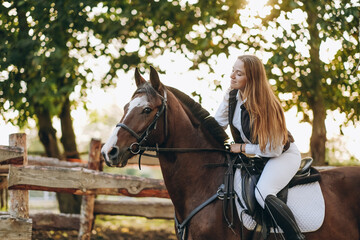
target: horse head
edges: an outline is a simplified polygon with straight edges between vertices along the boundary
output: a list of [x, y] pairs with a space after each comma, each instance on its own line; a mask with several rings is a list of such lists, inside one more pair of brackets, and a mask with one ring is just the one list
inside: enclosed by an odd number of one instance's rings
[[150, 146], [152, 145], [161, 144], [165, 138], [165, 132], [157, 130], [165, 126], [166, 93], [165, 87], [160, 80], [157, 71], [152, 67], [150, 67], [150, 80], [146, 81], [140, 74], [138, 69], [135, 70], [135, 80], [137, 88], [129, 102], [124, 107], [124, 114], [122, 118], [115, 128], [108, 140], [101, 149], [101, 152], [108, 166], [117, 166], [122, 167], [126, 166], [128, 159], [139, 153], [142, 145]]

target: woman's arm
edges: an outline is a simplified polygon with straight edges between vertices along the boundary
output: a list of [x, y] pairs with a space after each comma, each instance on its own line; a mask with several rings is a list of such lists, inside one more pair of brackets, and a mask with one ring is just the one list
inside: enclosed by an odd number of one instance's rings
[[260, 149], [260, 145], [258, 144], [246, 144], [245, 149], [245, 153], [250, 154], [254, 154], [263, 157], [277, 157], [281, 155], [283, 151], [283, 145], [279, 145], [278, 147], [270, 149], [270, 145], [269, 142], [266, 146], [264, 151], [261, 151]]
[[229, 123], [228, 121], [229, 103], [229, 93], [231, 89], [228, 89], [225, 94], [223, 100], [219, 106], [216, 112], [214, 117], [217, 122], [219, 123], [219, 125], [225, 129], [226, 129]]
[[281, 155], [283, 150], [283, 146], [281, 145], [274, 149], [270, 149], [270, 147], [268, 143], [264, 151], [261, 151], [260, 148], [259, 144], [244, 143], [244, 144], [235, 143], [235, 144], [230, 145], [230, 150], [235, 153], [238, 153], [243, 152], [247, 154], [252, 154], [257, 155], [263, 157], [277, 157]]

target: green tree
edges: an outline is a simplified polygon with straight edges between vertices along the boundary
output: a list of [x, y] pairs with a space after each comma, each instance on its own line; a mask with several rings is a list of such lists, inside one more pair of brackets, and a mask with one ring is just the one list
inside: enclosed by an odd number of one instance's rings
[[[229, 47], [247, 48], [270, 52], [272, 56], [268, 62], [274, 67], [269, 69], [269, 77], [276, 80], [275, 86], [278, 93], [291, 93], [293, 98], [285, 102], [287, 109], [296, 105], [299, 112], [304, 113], [304, 120], [313, 123], [311, 146], [312, 154], [318, 164], [323, 164], [325, 156], [326, 131], [324, 121], [327, 110], [338, 109], [347, 114], [349, 121], [357, 121], [359, 116], [358, 87], [358, 72], [352, 73], [359, 58], [356, 48], [359, 40], [357, 33], [359, 21], [358, 1], [321, 1], [316, 3], [305, 1], [270, 1], [272, 8], [271, 14], [265, 18], [259, 32], [253, 27], [246, 26], [241, 19], [239, 9], [244, 8], [245, 1], [200, 1], [190, 4], [186, 1], [168, 1], [164, 0], [152, 1], [71, 1], [67, 0], [51, 1], [23, 0], [25, 1], [4, 1], [0, 6], [0, 111], [5, 118], [4, 112], [15, 110], [19, 113], [14, 119], [4, 119], [23, 127], [29, 118], [36, 118], [40, 137], [48, 156], [60, 157], [60, 151], [57, 145], [56, 132], [52, 124], [52, 117], [57, 116], [61, 119], [62, 129], [62, 136], [61, 140], [67, 156], [77, 155], [75, 139], [70, 112], [75, 104], [69, 98], [75, 87], [81, 85], [83, 95], [92, 82], [91, 70], [84, 66], [85, 59], [90, 55], [96, 58], [106, 56], [111, 67], [107, 75], [102, 81], [103, 86], [113, 85], [119, 70], [127, 71], [134, 66], [145, 66], [151, 64], [149, 56], [155, 57], [167, 50], [184, 53], [193, 63], [193, 69], [201, 63], [207, 63], [211, 56], [223, 53], [228, 54]], [[328, 63], [321, 61], [319, 53], [321, 45], [327, 38], [341, 41], [341, 47], [334, 60]], [[287, 29], [281, 21], [289, 21], [298, 10], [305, 12], [307, 17], [305, 22], [292, 24]], [[299, 42], [304, 44], [310, 53], [306, 55], [298, 50]], [[270, 39], [260, 33], [274, 31]], [[131, 44], [136, 46], [131, 50], [126, 48]]]
[[[188, 1], [182, 1], [178, 0], [170, 1], [165, 0], [149, 1], [134, 0], [129, 4], [117, 1], [103, 1], [98, 7], [104, 11], [98, 11], [94, 15], [94, 36], [100, 40], [95, 47], [102, 50], [100, 54], [106, 54], [109, 58], [109, 62], [112, 67], [103, 81], [103, 85], [111, 85], [115, 79], [116, 73], [119, 69], [126, 71], [136, 66], [144, 67], [152, 64], [151, 60], [148, 56], [155, 57], [161, 55], [167, 50], [182, 53], [194, 63], [193, 68], [197, 68], [199, 63], [206, 63], [212, 55], [217, 55], [221, 53], [228, 54], [229, 47], [238, 45], [243, 42], [233, 36], [224, 36], [224, 32], [235, 25], [240, 26], [238, 9], [244, 6], [245, 1], [235, 1], [231, 0], [215, 1], [199, 1], [193, 4], [189, 4]], [[133, 50], [128, 51], [126, 47], [131, 43], [135, 46]], [[214, 39], [222, 39], [218, 41], [214, 42]], [[114, 52], [109, 48], [117, 50]]]
[[[91, 22], [86, 20], [86, 13], [81, 14], [83, 7], [74, 1], [59, 1], [55, 2], [47, 1], [16, 1], [2, 3], [0, 16], [1, 26], [1, 43], [0, 52], [2, 61], [0, 67], [4, 76], [0, 84], [0, 97], [1, 112], [4, 113], [10, 109], [18, 112], [17, 116], [9, 121], [20, 126], [24, 126], [29, 118], [36, 119], [39, 132], [38, 134], [46, 152], [47, 156], [62, 158], [57, 142], [56, 131], [52, 123], [52, 118], [58, 115], [61, 121], [62, 135], [61, 139], [66, 157], [79, 158], [70, 113], [71, 107], [69, 97], [77, 84], [81, 81], [86, 81], [85, 76], [78, 71], [79, 64], [76, 58], [69, 56], [72, 49], [67, 47], [67, 43], [77, 41], [74, 32], [83, 31]], [[59, 204], [61, 212], [80, 212], [81, 197], [64, 194], [57, 194], [58, 198], [64, 201], [75, 199], [75, 204], [65, 203]], [[77, 22], [73, 23], [72, 18], [77, 18]]]
[[[69, 99], [76, 86], [81, 86], [83, 95], [93, 80], [90, 69], [83, 64], [88, 55], [95, 57], [106, 56], [112, 67], [102, 82], [104, 86], [111, 86], [118, 70], [128, 71], [132, 66], [152, 64], [148, 57], [155, 57], [168, 49], [186, 54], [194, 63], [194, 68], [199, 63], [207, 60], [211, 55], [226, 52], [229, 46], [236, 46], [240, 42], [234, 37], [222, 37], [221, 44], [214, 44], [213, 39], [220, 36], [230, 27], [240, 22], [237, 10], [240, 6], [239, 1], [200, 1], [194, 4], [182, 1], [103, 1], [80, 1], [60, 0], [54, 1], [25, 0], [21, 1], [3, 1], [0, 7], [0, 111], [5, 120], [23, 128], [31, 117], [36, 120], [40, 139], [48, 156], [61, 158], [61, 154], [57, 142], [56, 131], [51, 120], [57, 116], [61, 119], [62, 141], [66, 157], [77, 157], [78, 155], [70, 111], [75, 104]], [[78, 212], [79, 204], [73, 207], [69, 204], [60, 204], [60, 208], [67, 207], [71, 209], [59, 209], [63, 212]], [[133, 41], [138, 42], [138, 48], [134, 50], [127, 50], [127, 46]], [[9, 120], [5, 112], [14, 111], [18, 114]], [[200, 34], [195, 28], [205, 29]]]
[[[268, 63], [268, 77], [276, 81], [275, 85], [277, 93], [288, 93], [293, 96], [284, 102], [287, 110], [296, 105], [298, 112], [303, 113], [303, 120], [312, 124], [312, 133], [310, 145], [312, 157], [317, 165], [326, 165], [325, 159], [326, 147], [326, 133], [325, 120], [328, 110], [338, 110], [346, 115], [347, 123], [359, 121], [360, 111], [359, 95], [360, 91], [359, 79], [360, 75], [357, 66], [360, 58], [359, 43], [360, 20], [359, 1], [303, 1], [299, 0], [283, 1], [274, 0], [269, 3], [273, 7], [270, 15], [263, 19], [262, 32], [271, 33], [262, 44], [270, 47], [263, 49], [273, 54]], [[333, 59], [329, 60], [321, 58], [320, 52], [325, 42], [330, 40], [338, 43], [330, 46], [330, 48], [339, 47]], [[305, 20], [299, 22], [299, 16], [305, 15]]]
[[[166, 49], [183, 52], [194, 62], [194, 66], [208, 59], [212, 54], [227, 53], [229, 46], [235, 46], [241, 42], [232, 36], [228, 38], [221, 36], [228, 28], [240, 23], [237, 9], [241, 6], [239, 1], [200, 1], [194, 4], [182, 1], [155, 1], [151, 2], [139, 1], [71, 1], [67, 0], [55, 1], [44, 1], [24, 0], [25, 1], [4, 1], [0, 7], [1, 27], [0, 26], [1, 42], [0, 53], [2, 59], [0, 67], [3, 76], [0, 85], [1, 89], [0, 96], [1, 113], [15, 109], [19, 114], [13, 119], [6, 119], [19, 126], [24, 126], [29, 118], [37, 119], [39, 135], [48, 155], [56, 157], [60, 155], [56, 142], [55, 130], [51, 121], [54, 116], [59, 116], [62, 124], [62, 142], [66, 153], [77, 151], [70, 146], [76, 146], [69, 113], [73, 104], [68, 98], [76, 86], [81, 85], [84, 94], [87, 87], [91, 86], [91, 69], [86, 68], [83, 63], [89, 54], [95, 57], [107, 56], [111, 67], [109, 72], [102, 82], [104, 86], [112, 85], [118, 70], [128, 71], [132, 66], [152, 64], [147, 57], [161, 55]], [[126, 49], [127, 45], [135, 40], [138, 44], [138, 48], [130, 51]], [[213, 39], [217, 37], [223, 39], [220, 44], [214, 44]], [[196, 31], [195, 28], [204, 28], [202, 32]]]

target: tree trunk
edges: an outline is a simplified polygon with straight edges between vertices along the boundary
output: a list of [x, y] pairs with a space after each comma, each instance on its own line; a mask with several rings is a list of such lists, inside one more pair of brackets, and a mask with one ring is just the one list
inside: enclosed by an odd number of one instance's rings
[[[68, 159], [71, 158], [79, 159], [80, 156], [77, 150], [75, 135], [73, 127], [73, 122], [71, 116], [71, 110], [70, 101], [68, 97], [63, 104], [61, 112], [59, 116], [61, 121], [61, 127], [62, 133], [61, 142], [63, 146], [66, 158]], [[57, 193], [57, 198], [59, 202], [59, 208], [61, 213], [80, 213], [82, 198], [82, 196], [72, 194], [64, 193]]]
[[81, 206], [82, 196], [68, 193], [56, 193], [56, 195], [59, 205], [59, 209], [61, 213], [72, 213], [79, 214], [80, 212]]
[[66, 158], [80, 158], [80, 156], [77, 150], [75, 135], [73, 127], [73, 121], [71, 117], [71, 113], [70, 102], [69, 98], [67, 98], [63, 105], [62, 110], [59, 116], [61, 121], [61, 127], [62, 133], [61, 142], [64, 148]]
[[59, 158], [59, 160], [61, 156], [57, 142], [56, 134], [56, 130], [53, 128], [50, 113], [46, 110], [38, 110], [36, 114], [36, 115], [38, 119], [38, 125], [39, 131], [38, 135], [42, 144], [43, 144], [47, 156], [50, 157]]
[[[56, 158], [61, 159], [60, 151], [57, 143], [56, 132], [52, 125], [52, 119], [49, 112], [46, 110], [42, 110], [41, 111], [39, 107], [36, 112], [38, 120], [39, 136], [40, 140], [44, 147], [47, 156]], [[80, 213], [81, 201], [81, 196], [65, 193], [57, 193], [57, 198], [59, 205], [59, 209], [61, 213]]]
[[310, 95], [308, 101], [310, 108], [312, 109], [313, 115], [312, 134], [310, 142], [311, 154], [314, 160], [314, 165], [325, 165], [326, 141], [326, 126], [325, 128], [326, 111], [322, 88], [322, 70], [321, 66], [323, 65], [320, 59], [320, 48], [321, 40], [319, 36], [319, 31], [317, 27], [318, 18], [317, 13], [312, 10], [316, 7], [312, 1], [308, 1], [304, 4], [304, 8], [308, 15], [308, 19], [307, 19], [309, 27], [308, 28], [310, 33], [311, 39], [309, 40], [311, 64], [309, 66], [311, 71], [308, 76], [311, 81], [309, 91]]
[[319, 100], [314, 102], [312, 107], [313, 113], [312, 136], [311, 135], [310, 145], [312, 158], [314, 159], [314, 165], [323, 166], [321, 165], [326, 165], [325, 159], [326, 153], [326, 125], [325, 127], [326, 110], [323, 101]]

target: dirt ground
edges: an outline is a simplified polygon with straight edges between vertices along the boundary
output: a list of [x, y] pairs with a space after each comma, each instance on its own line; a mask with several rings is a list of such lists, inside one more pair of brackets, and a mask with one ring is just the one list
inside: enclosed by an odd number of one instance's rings
[[[140, 229], [134, 228], [126, 228], [124, 232], [123, 228], [118, 231], [107, 229], [93, 230], [91, 238], [93, 240], [154, 240], [176, 240], [175, 235], [171, 232], [163, 230], [155, 231], [157, 230], [152, 230], [144, 231]], [[34, 231], [32, 235], [32, 240], [73, 240], [78, 239], [78, 231]]]
[[[174, 222], [170, 220], [162, 220], [158, 219], [150, 220], [145, 218], [118, 216], [97, 216], [96, 218], [95, 225], [92, 231], [91, 240], [163, 240], [176, 240], [174, 229]], [[32, 231], [32, 240], [78, 240], [78, 231], [56, 231], [53, 230], [49, 231]]]

